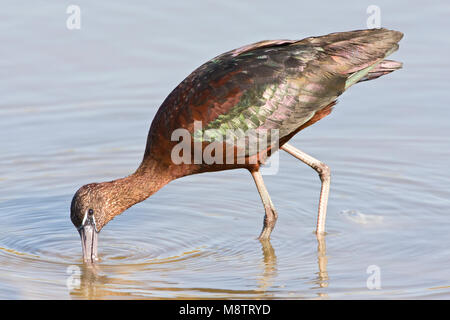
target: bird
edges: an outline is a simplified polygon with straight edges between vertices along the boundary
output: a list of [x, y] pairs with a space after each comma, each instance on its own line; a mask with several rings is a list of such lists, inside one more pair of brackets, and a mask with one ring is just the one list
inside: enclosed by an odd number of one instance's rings
[[310, 37], [300, 40], [266, 40], [247, 45], [219, 55], [200, 66], [182, 81], [165, 99], [156, 113], [150, 127], [142, 161], [133, 174], [112, 181], [86, 184], [77, 190], [70, 205], [70, 217], [81, 238], [83, 262], [92, 263], [98, 261], [98, 234], [110, 220], [135, 204], [145, 200], [173, 180], [193, 174], [235, 169], [246, 169], [251, 173], [264, 207], [263, 227], [258, 239], [268, 241], [278, 216], [262, 178], [261, 168], [273, 153], [282, 150], [308, 165], [318, 173], [321, 183], [316, 230], [317, 235], [325, 235], [325, 224], [330, 182], [330, 168], [324, 163], [288, 143], [294, 135], [330, 114], [341, 94], [356, 83], [372, 80], [402, 68], [402, 63], [385, 58], [396, 51], [403, 36], [402, 32], [381, 28], [332, 33], [327, 35]]

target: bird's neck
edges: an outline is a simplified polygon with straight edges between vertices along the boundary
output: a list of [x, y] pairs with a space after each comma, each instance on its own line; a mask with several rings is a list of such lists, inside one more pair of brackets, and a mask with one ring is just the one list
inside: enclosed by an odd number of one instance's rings
[[152, 162], [148, 162], [145, 167], [141, 167], [134, 173], [126, 177], [105, 183], [104, 191], [107, 195], [107, 204], [109, 207], [106, 212], [113, 216], [110, 218], [112, 218], [132, 206], [146, 199], [163, 187], [173, 179], [164, 168], [161, 168], [156, 161]]

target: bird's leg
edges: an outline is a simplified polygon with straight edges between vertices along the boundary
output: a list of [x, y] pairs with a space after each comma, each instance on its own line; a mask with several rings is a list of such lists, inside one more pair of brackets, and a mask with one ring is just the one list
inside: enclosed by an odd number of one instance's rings
[[270, 238], [270, 235], [275, 225], [277, 218], [277, 213], [270, 198], [269, 194], [266, 188], [261, 174], [259, 170], [257, 171], [251, 171], [251, 173], [256, 185], [264, 206], [265, 212], [264, 222], [263, 229], [259, 237], [260, 240], [266, 240]]
[[321, 191], [319, 203], [317, 223], [316, 234], [323, 234], [325, 231], [325, 226], [327, 206], [330, 184], [330, 171], [329, 167], [325, 164], [300, 150], [286, 143], [280, 148], [287, 152], [296, 158], [300, 160], [308, 165], [318, 172], [320, 178], [322, 183], [321, 187]]

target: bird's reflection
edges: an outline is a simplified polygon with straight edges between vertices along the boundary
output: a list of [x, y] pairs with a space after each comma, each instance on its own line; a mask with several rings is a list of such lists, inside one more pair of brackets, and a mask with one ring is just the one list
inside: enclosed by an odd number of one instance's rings
[[263, 270], [262, 275], [259, 282], [259, 290], [265, 291], [271, 286], [274, 279], [277, 273], [277, 258], [275, 254], [275, 251], [271, 244], [270, 240], [266, 239], [260, 241], [262, 247], [263, 257]]
[[[101, 265], [97, 264], [79, 264], [80, 271], [79, 278], [79, 284], [70, 290], [70, 294], [73, 298], [96, 299], [120, 295], [121, 296], [128, 295], [133, 296], [133, 293], [128, 293], [112, 291], [108, 289], [108, 283], [131, 284], [122, 279], [118, 279], [107, 276], [101, 269]], [[267, 296], [271, 288], [278, 273], [277, 256], [270, 240], [260, 240], [262, 252], [262, 271], [258, 281], [258, 290]], [[326, 243], [325, 236], [321, 235], [317, 235], [317, 255], [318, 271], [316, 272], [317, 278], [313, 281], [317, 286], [311, 289], [320, 289], [327, 288], [329, 283], [329, 278], [327, 268], [328, 258], [326, 254]], [[327, 293], [322, 291], [317, 293], [320, 298], [327, 297]], [[135, 283], [138, 288], [143, 283]]]
[[107, 277], [101, 274], [101, 270], [99, 265], [95, 264], [81, 264], [80, 267], [79, 281], [78, 285], [74, 286], [70, 293], [73, 298], [80, 297], [90, 299], [94, 299], [99, 296], [98, 291], [99, 287], [102, 283], [106, 283]]
[[[70, 290], [70, 294], [73, 298], [92, 299], [110, 299], [114, 297], [122, 297], [141, 298], [141, 295], [119, 290], [114, 290], [119, 286], [124, 286], [143, 287], [146, 285], [142, 281], [127, 280], [123, 277], [114, 277], [106, 274], [111, 274], [111, 270], [109, 268], [106, 272], [102, 269], [100, 264], [82, 264], [80, 267], [80, 280], [78, 285]], [[120, 272], [118, 269], [116, 272]]]
[[328, 281], [329, 279], [327, 269], [328, 258], [326, 254], [326, 244], [325, 235], [317, 235], [318, 246], [317, 248], [318, 266], [319, 270], [317, 274], [318, 275], [317, 280], [319, 287], [323, 288], [328, 287]]
[[[261, 245], [263, 254], [263, 271], [259, 283], [259, 290], [266, 291], [272, 285], [273, 281], [277, 274], [277, 257], [275, 253], [275, 250], [271, 244], [270, 240], [260, 240]], [[319, 286], [313, 289], [324, 288], [328, 287], [329, 282], [329, 278], [328, 274], [327, 269], [328, 258], [326, 254], [326, 241], [324, 235], [317, 235], [317, 258], [318, 266], [317, 277], [314, 283]], [[327, 293], [323, 292], [319, 292], [318, 295], [321, 297], [327, 297]]]

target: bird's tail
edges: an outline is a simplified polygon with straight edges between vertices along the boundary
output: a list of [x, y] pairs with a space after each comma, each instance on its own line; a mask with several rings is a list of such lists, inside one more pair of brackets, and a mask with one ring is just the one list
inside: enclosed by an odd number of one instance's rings
[[347, 32], [334, 33], [326, 36], [314, 38], [310, 38], [310, 42], [321, 45], [324, 50], [328, 55], [335, 71], [347, 77], [345, 85], [345, 89], [358, 82], [374, 79], [378, 77], [398, 69], [403, 65], [399, 62], [386, 60], [384, 59], [398, 49], [398, 42], [402, 39], [403, 34], [397, 31], [380, 28], [378, 29], [358, 30]]
[[387, 74], [399, 69], [401, 69], [403, 64], [401, 62], [390, 60], [383, 60], [378, 64], [373, 67], [365, 76], [358, 81], [359, 82], [375, 79], [379, 77]]

